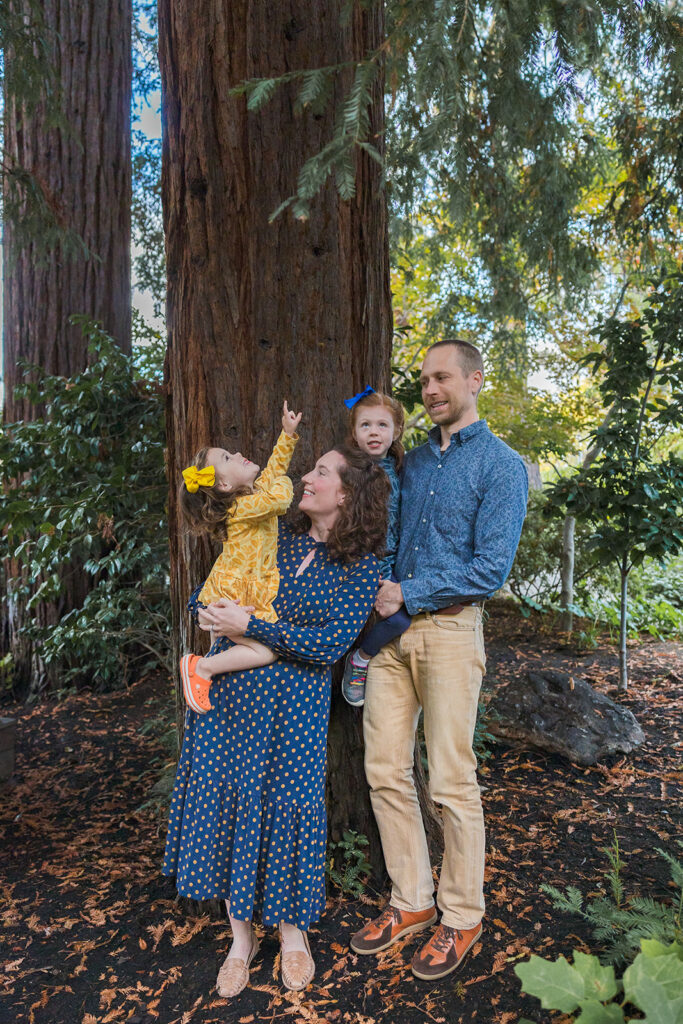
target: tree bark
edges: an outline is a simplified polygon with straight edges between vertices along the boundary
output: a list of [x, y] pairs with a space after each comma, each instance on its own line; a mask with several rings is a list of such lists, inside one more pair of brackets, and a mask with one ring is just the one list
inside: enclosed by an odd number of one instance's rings
[[630, 571], [626, 555], [624, 555], [620, 567], [621, 584], [620, 597], [620, 637], [619, 660], [619, 679], [618, 688], [619, 692], [627, 692], [628, 686], [627, 635], [628, 589], [628, 579]]
[[[561, 560], [561, 595], [560, 604], [562, 611], [560, 619], [560, 629], [567, 632], [571, 632], [573, 628], [573, 613], [570, 606], [573, 602], [574, 596], [575, 546], [575, 518], [569, 514], [565, 516], [563, 527], [563, 540]], [[581, 467], [581, 471], [588, 469], [600, 453], [601, 444], [597, 443], [589, 449], [584, 458]], [[609, 425], [614, 410], [610, 407], [601, 425], [602, 430]]]
[[[31, 104], [6, 92], [5, 98], [5, 188], [12, 187], [9, 180], [19, 168], [28, 173], [64, 232], [79, 236], [88, 252], [72, 253], [62, 240], [47, 254], [41, 238], [27, 238], [21, 224], [6, 218], [4, 226], [4, 327], [3, 331], [4, 423], [34, 419], [42, 413], [25, 399], [15, 399], [14, 389], [23, 377], [16, 361], [24, 359], [54, 374], [70, 376], [85, 368], [89, 360], [87, 344], [79, 328], [68, 323], [71, 314], [83, 314], [99, 322], [127, 352], [131, 346], [130, 218], [131, 198], [131, 154], [130, 115], [132, 76], [131, 39], [132, 0], [44, 0], [41, 6], [47, 33], [48, 52], [58, 86], [57, 119], [44, 100]], [[9, 602], [3, 617], [3, 648], [12, 652], [14, 682], [39, 690], [51, 681], [36, 652], [24, 640], [27, 613], [22, 603]], [[88, 590], [87, 576], [75, 566], [65, 579], [60, 603], [38, 606], [35, 616], [41, 625], [53, 624], [68, 610], [80, 606]]]
[[573, 628], [574, 574], [575, 546], [575, 529], [576, 521], [573, 516], [566, 515], [563, 526], [563, 538], [561, 568], [561, 595], [560, 602], [562, 610], [559, 622], [560, 629], [565, 632], [571, 632]]
[[[308, 220], [298, 221], [285, 214], [271, 224], [268, 216], [294, 191], [300, 164], [330, 139], [335, 113], [293, 115], [296, 86], [284, 86], [264, 109], [250, 114], [243, 99], [229, 94], [242, 80], [359, 59], [383, 40], [382, 5], [355, 6], [349, 22], [341, 26], [342, 1], [301, 0], [294, 5], [247, 0], [159, 0], [159, 24], [164, 134], [162, 183], [168, 279], [167, 308], [168, 464], [170, 492], [171, 591], [176, 656], [198, 644], [185, 610], [189, 592], [205, 578], [215, 553], [207, 543], [197, 542], [181, 530], [176, 497], [177, 480], [196, 449], [207, 442], [243, 450], [262, 465], [278, 432], [282, 398], [304, 412], [299, 449], [291, 471], [295, 477], [346, 434], [346, 410], [341, 399], [369, 384], [384, 389], [390, 385], [391, 320], [386, 203], [380, 168], [363, 152], [358, 155], [356, 197], [342, 203], [331, 183], [316, 197]], [[332, 838], [339, 838], [344, 827], [373, 835], [373, 823], [365, 788], [357, 717], [335, 698], [330, 733], [329, 809]], [[383, 147], [383, 82], [377, 81], [371, 115], [376, 145]], [[347, 77], [335, 82], [336, 100]]]

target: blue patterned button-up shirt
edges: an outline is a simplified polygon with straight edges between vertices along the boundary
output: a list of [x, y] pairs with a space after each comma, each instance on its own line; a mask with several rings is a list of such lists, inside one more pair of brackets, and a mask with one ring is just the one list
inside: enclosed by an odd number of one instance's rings
[[527, 470], [521, 457], [490, 431], [485, 420], [479, 420], [451, 436], [449, 447], [443, 453], [440, 448], [441, 434], [438, 426], [430, 431], [428, 443], [406, 453], [402, 471], [401, 519], [400, 543], [394, 574], [401, 583], [406, 607], [411, 615], [423, 611], [434, 611], [462, 601], [481, 600], [491, 596], [505, 581], [513, 563], [526, 511], [528, 488]]

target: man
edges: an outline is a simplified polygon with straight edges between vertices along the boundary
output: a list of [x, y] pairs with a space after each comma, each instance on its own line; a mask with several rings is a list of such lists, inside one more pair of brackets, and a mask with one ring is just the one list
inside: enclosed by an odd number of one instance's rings
[[523, 459], [490, 431], [477, 412], [477, 398], [484, 381], [483, 357], [476, 347], [459, 339], [435, 343], [427, 352], [421, 375], [423, 403], [434, 424], [427, 443], [407, 453], [403, 469], [401, 534], [395, 574], [400, 583], [383, 582], [376, 601], [377, 612], [385, 618], [404, 604], [412, 619], [408, 630], [381, 650], [370, 663], [364, 717], [367, 777], [392, 887], [389, 907], [352, 937], [352, 950], [364, 954], [378, 953], [410, 933], [424, 930], [437, 921], [429, 854], [412, 772], [414, 743], [419, 714], [423, 708], [431, 795], [442, 806], [445, 849], [436, 901], [443, 917], [430, 939], [412, 958], [412, 971], [419, 979], [439, 979], [457, 968], [483, 932], [484, 821], [472, 744], [485, 661], [482, 628], [482, 604], [503, 584], [512, 565], [526, 510], [528, 481]]

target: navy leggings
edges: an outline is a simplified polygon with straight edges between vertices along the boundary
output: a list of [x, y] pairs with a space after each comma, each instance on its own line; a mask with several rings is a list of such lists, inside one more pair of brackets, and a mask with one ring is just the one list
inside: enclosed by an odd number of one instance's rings
[[[360, 645], [362, 651], [373, 658], [384, 646], [407, 630], [411, 623], [411, 617], [404, 604], [398, 611], [387, 618], [379, 620], [370, 630]], [[398, 582], [392, 573], [391, 582]]]

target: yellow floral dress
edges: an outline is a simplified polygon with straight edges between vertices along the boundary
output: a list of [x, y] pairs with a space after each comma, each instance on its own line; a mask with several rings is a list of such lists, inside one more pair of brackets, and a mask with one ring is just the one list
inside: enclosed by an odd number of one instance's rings
[[266, 466], [255, 481], [254, 492], [237, 498], [228, 515], [227, 534], [221, 551], [199, 596], [199, 600], [204, 606], [223, 598], [238, 600], [244, 606], [255, 606], [254, 617], [273, 623], [279, 619], [271, 604], [278, 592], [280, 579], [277, 564], [278, 517], [286, 512], [292, 500], [293, 493], [292, 482], [286, 474], [298, 439], [297, 435], [292, 436], [282, 431]]

